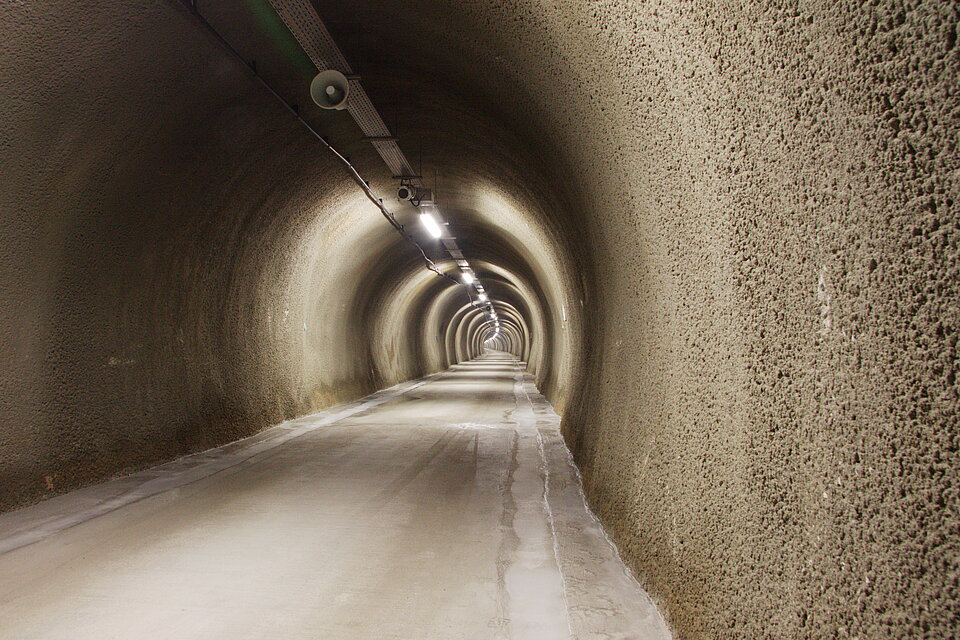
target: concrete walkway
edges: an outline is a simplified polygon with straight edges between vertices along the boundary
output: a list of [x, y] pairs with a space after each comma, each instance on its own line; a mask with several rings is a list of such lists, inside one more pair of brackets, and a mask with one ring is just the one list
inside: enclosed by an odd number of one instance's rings
[[309, 640], [463, 639], [670, 638], [659, 612], [627, 572], [583, 500], [577, 475], [558, 431], [559, 419], [513, 359], [503, 354], [492, 354], [422, 380], [404, 384], [357, 401], [271, 428], [249, 439], [0, 516], [0, 638], [56, 640], [230, 639]]

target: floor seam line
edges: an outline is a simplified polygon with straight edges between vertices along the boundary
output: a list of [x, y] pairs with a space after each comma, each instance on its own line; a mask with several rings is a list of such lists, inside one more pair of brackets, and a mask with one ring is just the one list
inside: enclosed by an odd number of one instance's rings
[[[560, 580], [565, 619], [569, 638], [575, 638], [570, 613], [567, 585], [560, 559], [559, 545], [553, 513], [549, 503], [549, 494], [550, 472], [543, 444], [541, 432], [533, 419], [536, 435], [544, 485], [542, 495], [543, 510], [546, 515], [551, 535], [552, 550], [557, 569], [557, 573]], [[526, 383], [523, 370], [515, 360], [514, 365], [517, 372], [517, 383], [515, 387], [517, 410], [520, 404], [520, 397], [516, 392], [517, 388], [522, 393], [533, 414], [533, 403], [526, 389]]]

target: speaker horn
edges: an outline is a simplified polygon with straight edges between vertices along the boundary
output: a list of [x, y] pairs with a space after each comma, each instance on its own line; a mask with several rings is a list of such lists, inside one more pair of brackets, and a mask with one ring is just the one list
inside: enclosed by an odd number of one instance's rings
[[326, 70], [319, 73], [311, 82], [310, 91], [311, 97], [316, 104], [324, 109], [341, 110], [346, 108], [349, 91], [349, 82], [345, 75], [335, 70]]

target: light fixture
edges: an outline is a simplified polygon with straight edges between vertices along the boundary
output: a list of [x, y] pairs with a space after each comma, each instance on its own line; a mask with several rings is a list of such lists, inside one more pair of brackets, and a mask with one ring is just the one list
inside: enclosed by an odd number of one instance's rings
[[442, 234], [442, 230], [434, 217], [429, 213], [421, 213], [420, 218], [421, 222], [433, 238], [440, 238]]
[[468, 271], [464, 271], [462, 275], [463, 282], [468, 285], [472, 284], [474, 282], [474, 278], [473, 274]]
[[478, 299], [481, 301], [487, 301], [487, 295], [483, 293], [481, 293], [478, 295]]

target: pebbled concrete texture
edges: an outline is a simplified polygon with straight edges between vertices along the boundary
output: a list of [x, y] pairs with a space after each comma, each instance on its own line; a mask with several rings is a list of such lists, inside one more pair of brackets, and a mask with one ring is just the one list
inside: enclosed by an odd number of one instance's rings
[[624, 11], [659, 34], [617, 35], [651, 47], [632, 79], [621, 75], [634, 118], [624, 136], [643, 158], [620, 185], [602, 185], [600, 196], [636, 203], [629, 213], [611, 205], [604, 228], [635, 228], [637, 233], [603, 238], [627, 269], [601, 271], [605, 314], [600, 376], [580, 425], [576, 450], [592, 500], [656, 595], [668, 601], [673, 623], [682, 637], [857, 637], [861, 638], [952, 637], [958, 613], [958, 405], [956, 335], [960, 317], [958, 290], [958, 53], [955, 46], [956, 9], [947, 3], [865, 6], [842, 3], [817, 10], [770, 5], [743, 8], [657, 5]]
[[952, 2], [803, 4], [772, 2], [427, 2], [410, 11], [400, 2], [320, 3], [321, 13], [369, 34], [360, 50], [387, 79], [400, 75], [408, 89], [421, 76], [444, 83], [506, 121], [545, 157], [580, 232], [576, 246], [591, 257], [587, 304], [588, 385], [565, 412], [565, 431], [583, 472], [589, 497], [650, 592], [664, 603], [680, 638], [849, 638], [953, 637], [958, 613], [958, 407], [956, 335], [958, 323], [958, 84], [957, 10]]
[[[503, 294], [523, 310], [543, 342], [530, 357], [545, 393], [557, 407], [591, 502], [638, 576], [683, 638], [952, 638], [958, 613], [958, 282], [958, 15], [953, 3], [936, 1], [852, 3], [518, 0], [477, 3], [325, 0], [316, 4], [408, 150], [422, 141], [426, 168], [441, 169], [440, 190], [467, 253], [502, 269]], [[89, 8], [47, 3], [3, 11], [3, 32], [14, 34], [2, 56], [5, 103], [3, 221], [1, 305], [5, 372], [0, 379], [0, 466], [6, 506], [254, 431], [261, 426], [445, 366], [470, 342], [461, 325], [443, 327], [461, 303], [409, 277], [414, 267], [326, 162], [169, 2]], [[310, 74], [229, 3], [210, 0], [204, 9], [292, 96]], [[325, 118], [321, 123], [385, 192], [391, 184], [348, 124]], [[387, 307], [410, 313], [394, 323], [376, 312]], [[293, 331], [270, 326], [289, 309]], [[446, 335], [444, 349], [424, 346]]]
[[[80, 6], [65, 2], [8, 4], [0, 18], [5, 40], [0, 56], [4, 118], [0, 135], [3, 187], [0, 191], [0, 326], [7, 337], [0, 346], [0, 508], [9, 508], [247, 435], [279, 421], [342, 402], [477, 355], [476, 337], [447, 324], [467, 299], [445, 280], [424, 277], [418, 258], [380, 216], [328, 151], [308, 134], [176, 0]], [[545, 210], [542, 195], [529, 190], [494, 199], [471, 224], [501, 216], [487, 235], [494, 272], [477, 265], [493, 293], [528, 317], [528, 331], [514, 346], [547, 390], [572, 380], [574, 324], [555, 332], [550, 325], [560, 314], [556, 301], [581, 285], [537, 278], [564, 254], [555, 234], [542, 232], [527, 213]], [[264, 5], [210, 1], [203, 12], [290, 102], [304, 105], [314, 69]], [[396, 184], [348, 116], [305, 106], [300, 111], [352, 160], [379, 193], [389, 194]], [[497, 125], [475, 118], [459, 128], [477, 138], [504, 135]], [[391, 201], [400, 220], [420, 236], [414, 208]], [[492, 153], [476, 153], [476, 161], [490, 163]], [[428, 251], [437, 258], [439, 245], [427, 243]]]

